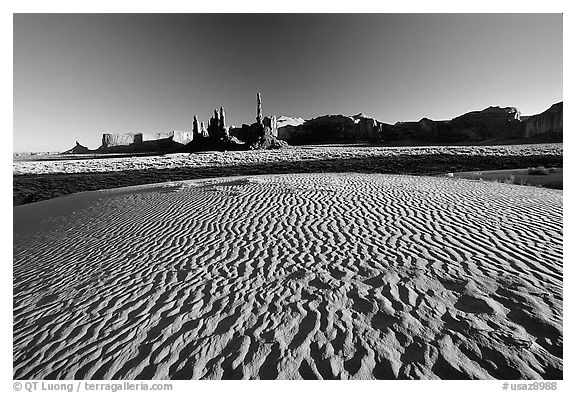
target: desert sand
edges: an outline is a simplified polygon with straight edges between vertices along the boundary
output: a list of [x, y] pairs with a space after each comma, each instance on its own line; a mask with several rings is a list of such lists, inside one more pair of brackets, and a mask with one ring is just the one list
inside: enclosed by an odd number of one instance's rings
[[562, 378], [563, 363], [562, 302], [562, 191], [462, 179], [366, 174], [296, 174], [185, 181], [75, 194], [14, 208], [14, 378], [150, 379], [231, 378], [260, 379], [359, 379]]
[[511, 156], [563, 155], [563, 143], [544, 143], [542, 144], [478, 146], [419, 146], [385, 147], [349, 145], [345, 144], [300, 146], [276, 150], [232, 151], [221, 152], [215, 151], [196, 153], [177, 153], [173, 154], [117, 157], [86, 155], [57, 155], [40, 157], [36, 160], [23, 161], [13, 158], [13, 175], [40, 174], [110, 172], [132, 170], [157, 170], [183, 168], [226, 167], [244, 164], [263, 164], [285, 162], [302, 162], [318, 160], [337, 159], [412, 156], [446, 155], [451, 156], [492, 156], [496, 157]]

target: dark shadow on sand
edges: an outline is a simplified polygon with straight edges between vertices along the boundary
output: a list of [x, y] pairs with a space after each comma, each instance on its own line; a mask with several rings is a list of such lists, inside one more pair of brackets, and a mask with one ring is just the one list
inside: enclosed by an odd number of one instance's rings
[[188, 168], [151, 169], [94, 173], [19, 175], [13, 175], [13, 206], [45, 200], [72, 193], [172, 181], [221, 177], [272, 174], [330, 172], [345, 172], [422, 175], [436, 175], [449, 172], [475, 171], [522, 168], [542, 166], [547, 167], [563, 167], [563, 155], [493, 156], [458, 155], [438, 154], [436, 155], [402, 155], [391, 157], [379, 157], [311, 160], [291, 162], [282, 162]]

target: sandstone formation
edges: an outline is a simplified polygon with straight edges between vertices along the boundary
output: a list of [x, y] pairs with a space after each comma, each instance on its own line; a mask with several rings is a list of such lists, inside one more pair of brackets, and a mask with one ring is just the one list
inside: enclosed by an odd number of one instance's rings
[[[260, 93], [257, 93], [257, 99], [256, 122], [250, 125], [245, 124], [240, 127], [227, 126], [224, 108], [221, 106], [219, 111], [215, 109], [212, 117], [208, 123], [208, 128], [206, 133], [201, 131], [202, 137], [196, 138], [186, 146], [186, 151], [225, 150], [268, 149], [275, 149], [287, 146], [287, 143], [278, 139], [278, 126], [276, 116], [264, 117], [262, 113], [262, 102]], [[201, 130], [203, 129], [203, 124], [201, 124]]]
[[373, 118], [364, 115], [361, 113], [352, 117], [355, 120], [356, 136], [359, 140], [372, 141], [377, 140], [387, 125], [384, 123], [379, 122]]
[[382, 140], [386, 141], [401, 140], [414, 140], [431, 143], [449, 143], [465, 141], [474, 142], [495, 138], [504, 139], [517, 138], [521, 136], [523, 124], [520, 120], [520, 115], [516, 108], [508, 107], [504, 108], [496, 107], [490, 107], [480, 111], [470, 112], [450, 120], [437, 121], [425, 118], [417, 122], [397, 122], [392, 128], [385, 131], [382, 136]]
[[257, 93], [257, 113], [256, 120], [257, 124], [262, 124], [262, 112], [261, 97], [260, 93]]
[[277, 127], [280, 128], [287, 126], [298, 126], [304, 123], [305, 121], [303, 118], [299, 117], [282, 116], [278, 116], [277, 119]]
[[202, 137], [206, 138], [210, 136], [209, 135], [206, 127], [205, 126], [204, 122], [201, 122], [201, 133]]
[[202, 135], [199, 124], [198, 117], [195, 115], [194, 114], [193, 121], [193, 140], [200, 138]]
[[382, 140], [388, 141], [395, 140], [417, 140], [432, 143], [448, 143], [464, 141], [476, 142], [493, 138], [509, 139], [521, 137], [522, 124], [520, 120], [520, 115], [516, 108], [489, 107], [481, 111], [470, 112], [450, 120], [437, 121], [425, 118], [417, 122], [398, 122], [390, 129], [383, 133]]
[[544, 135], [561, 135], [563, 131], [563, 102], [560, 102], [553, 105], [547, 110], [540, 114], [532, 116], [526, 120], [526, 125], [524, 131], [524, 137], [532, 137]]
[[269, 128], [271, 133], [274, 137], [278, 137], [278, 133], [277, 120], [276, 116], [273, 116], [269, 117], [264, 117], [263, 122], [264, 127], [268, 127]]
[[398, 144], [451, 143], [463, 142], [478, 143], [488, 140], [503, 141], [536, 136], [555, 136], [556, 140], [562, 132], [562, 102], [553, 106], [547, 111], [537, 116], [521, 117], [517, 108], [492, 106], [480, 111], [473, 111], [449, 120], [433, 120], [426, 118], [412, 122], [398, 122], [393, 125], [384, 123], [362, 114], [353, 116], [337, 115], [327, 115], [300, 122], [283, 118], [277, 125], [279, 138], [293, 144], [344, 142], [388, 142]]
[[91, 150], [86, 147], [82, 145], [77, 141], [76, 142], [76, 146], [71, 149], [68, 150], [61, 153], [59, 154], [86, 154], [91, 152]]
[[287, 122], [278, 128], [278, 137], [291, 143], [297, 144], [331, 142], [366, 142], [379, 140], [383, 131], [388, 125], [380, 122], [372, 118], [360, 114], [355, 116], [335, 115], [330, 115], [322, 116], [309, 120], [297, 125], [293, 125]]
[[219, 128], [225, 130], [226, 130], [225, 119], [225, 113], [223, 107], [220, 107]]
[[[297, 117], [263, 115], [261, 94], [257, 92], [256, 122], [250, 125], [244, 124], [240, 127], [227, 126], [224, 108], [215, 109], [206, 126], [194, 115], [191, 132], [181, 131], [150, 133], [127, 133], [119, 134], [105, 133], [102, 137], [102, 144], [95, 152], [101, 153], [120, 152], [169, 152], [182, 150], [184, 146], [186, 151], [257, 149], [280, 148], [289, 144], [374, 142], [401, 145], [421, 144], [480, 143], [498, 143], [525, 138], [532, 138], [541, 142], [554, 142], [562, 140], [563, 124], [563, 102], [554, 104], [546, 111], [538, 115], [530, 116], [521, 116], [517, 108], [492, 106], [480, 111], [472, 111], [449, 120], [433, 120], [426, 118], [410, 122], [398, 122], [393, 125], [381, 122], [362, 113], [352, 116], [338, 114], [321, 116], [308, 120]], [[79, 154], [91, 151], [77, 143], [76, 147], [65, 152], [71, 154]]]
[[180, 144], [188, 144], [193, 138], [193, 133], [182, 131], [172, 131], [170, 132], [146, 133], [136, 133], [114, 134], [107, 133], [103, 134], [101, 148], [107, 148], [117, 146], [127, 146], [135, 144], [141, 144], [145, 142], [150, 142], [162, 140], [171, 140]]
[[103, 133], [102, 138], [101, 149], [110, 147], [119, 146], [127, 146], [136, 142], [136, 133], [125, 133], [119, 134], [107, 133]]
[[181, 148], [193, 140], [193, 132], [181, 131], [173, 131], [169, 132], [145, 133], [133, 133], [117, 134], [105, 133], [102, 137], [102, 145], [96, 150], [98, 153], [123, 152], [166, 152], [175, 151]]
[[229, 137], [225, 122], [225, 113], [223, 107], [220, 107], [220, 110], [214, 109], [214, 115], [210, 119], [208, 125], [208, 137], [214, 140], [225, 140]]
[[492, 138], [501, 137], [505, 139], [521, 137], [522, 133], [522, 124], [520, 120], [520, 113], [516, 108], [510, 107], [501, 108], [496, 106], [492, 106], [481, 111], [470, 112], [455, 118], [451, 120], [450, 125], [454, 134], [459, 135], [463, 135], [470, 140], [482, 140]]
[[278, 139], [278, 134], [277, 121], [275, 116], [270, 117], [264, 117], [262, 121], [262, 125], [257, 124], [253, 125], [256, 130], [257, 139], [252, 141], [248, 144], [250, 149], [277, 149], [286, 147], [289, 145], [285, 141]]
[[249, 149], [276, 149], [288, 146], [287, 142], [279, 139], [278, 124], [276, 116], [267, 117], [263, 117], [262, 108], [262, 102], [260, 92], [257, 95], [257, 108], [256, 123], [249, 125], [243, 124], [242, 127], [234, 127], [229, 130], [230, 136], [244, 142]]

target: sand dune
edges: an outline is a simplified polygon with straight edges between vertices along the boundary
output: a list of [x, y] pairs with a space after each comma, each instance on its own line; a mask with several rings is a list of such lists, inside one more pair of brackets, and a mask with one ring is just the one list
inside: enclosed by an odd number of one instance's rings
[[386, 175], [314, 174], [261, 176], [168, 183], [78, 194], [14, 208], [14, 378], [31, 379], [72, 378], [94, 379], [287, 378], [360, 379], [383, 378], [562, 378], [562, 191], [458, 179]]

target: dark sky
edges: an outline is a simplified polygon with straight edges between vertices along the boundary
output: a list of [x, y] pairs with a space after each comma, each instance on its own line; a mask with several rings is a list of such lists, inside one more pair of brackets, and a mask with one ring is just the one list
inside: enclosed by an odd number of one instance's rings
[[361, 112], [388, 123], [428, 118], [445, 119], [493, 105], [517, 107], [523, 114], [536, 114], [562, 99], [562, 15], [556, 14], [217, 14], [15, 14], [14, 19], [14, 151], [61, 151], [73, 146], [76, 140], [92, 148], [98, 147], [103, 132], [152, 132], [190, 129], [193, 114], [206, 123], [214, 108], [222, 106], [226, 109], [228, 125], [254, 122], [256, 92], [262, 92], [264, 114], [299, 116], [305, 118], [338, 113], [352, 115]]

